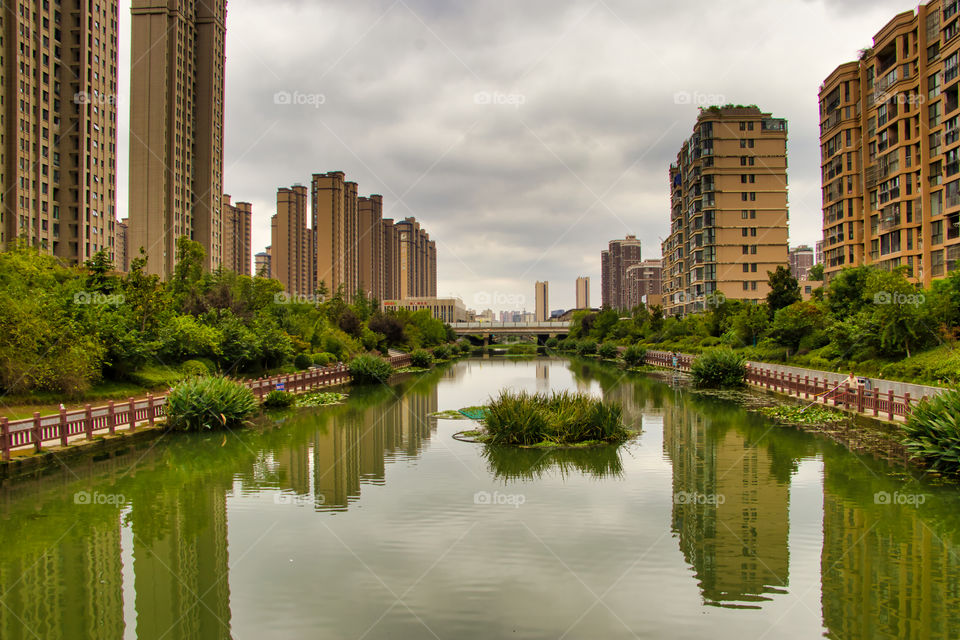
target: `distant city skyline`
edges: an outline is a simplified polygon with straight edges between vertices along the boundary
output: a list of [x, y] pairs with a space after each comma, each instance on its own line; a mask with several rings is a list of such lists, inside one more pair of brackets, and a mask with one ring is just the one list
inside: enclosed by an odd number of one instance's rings
[[[813, 244], [821, 237], [821, 210], [817, 94], [820, 83], [838, 64], [851, 59], [896, 12], [916, 9], [917, 2], [882, 0], [827, 4], [797, 0], [767, 5], [691, 4], [651, 6], [616, 0], [598, 3], [575, 2], [563, 7], [537, 0], [501, 11], [492, 5], [413, 0], [345, 5], [329, 2], [231, 0], [228, 11], [224, 192], [253, 205], [252, 251], [259, 254], [269, 243], [277, 186], [308, 182], [316, 167], [341, 168], [372, 193], [384, 193], [384, 217], [418, 217], [438, 241], [439, 295], [459, 295], [468, 307], [515, 308], [507, 304], [477, 305], [476, 296], [531, 296], [534, 281], [572, 282], [581, 274], [600, 282], [599, 251], [610, 238], [636, 234], [643, 244], [645, 257], [656, 257], [668, 230], [669, 194], [663, 178], [680, 142], [689, 134], [699, 107], [712, 103], [759, 104], [789, 121], [790, 245]], [[130, 0], [120, 0], [117, 218], [127, 217], [129, 138]], [[717, 56], [709, 34], [719, 30], [744, 46]], [[574, 286], [553, 291], [552, 307], [575, 307]], [[667, 25], [686, 24], [689, 38], [676, 39]]]

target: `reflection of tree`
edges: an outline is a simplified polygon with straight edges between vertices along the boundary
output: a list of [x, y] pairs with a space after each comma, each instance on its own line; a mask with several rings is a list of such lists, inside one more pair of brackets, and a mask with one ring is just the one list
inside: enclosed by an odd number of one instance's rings
[[555, 471], [563, 476], [573, 473], [590, 475], [597, 478], [621, 478], [623, 471], [618, 446], [606, 446], [577, 449], [567, 449], [545, 450], [498, 446], [484, 446], [483, 455], [487, 460], [490, 471], [500, 480], [533, 480]]

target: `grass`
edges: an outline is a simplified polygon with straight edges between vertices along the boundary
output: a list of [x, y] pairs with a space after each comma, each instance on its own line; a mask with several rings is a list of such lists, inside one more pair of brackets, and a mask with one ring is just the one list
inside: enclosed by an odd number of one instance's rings
[[605, 404], [600, 400], [589, 395], [565, 392], [548, 395], [523, 392], [502, 391], [499, 396], [489, 402], [485, 423], [489, 444], [499, 445], [544, 446], [566, 446], [584, 443], [618, 443], [627, 440], [631, 434], [624, 426], [622, 420], [622, 408], [616, 404]]

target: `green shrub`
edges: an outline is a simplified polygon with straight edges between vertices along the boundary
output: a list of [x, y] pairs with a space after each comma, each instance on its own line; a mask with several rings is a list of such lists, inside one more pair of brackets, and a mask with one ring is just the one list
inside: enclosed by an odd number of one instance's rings
[[262, 404], [267, 408], [283, 408], [292, 406], [296, 401], [296, 395], [290, 392], [275, 390], [268, 393], [265, 397]]
[[691, 371], [695, 384], [700, 387], [731, 388], [743, 386], [746, 374], [746, 366], [744, 358], [729, 348], [717, 348], [708, 350], [694, 360], [691, 367]]
[[419, 368], [428, 368], [432, 365], [434, 357], [431, 353], [423, 349], [417, 349], [410, 354], [411, 366]]
[[613, 342], [604, 342], [599, 346], [598, 351], [601, 358], [606, 359], [615, 359], [619, 354], [619, 349]]
[[245, 422], [257, 409], [257, 399], [250, 389], [240, 383], [218, 376], [193, 378], [177, 384], [168, 395], [165, 408], [168, 426], [175, 430], [195, 431], [242, 427]]
[[597, 353], [597, 342], [591, 339], [583, 339], [577, 343], [576, 350], [581, 355], [592, 355]]
[[639, 345], [631, 345], [623, 352], [622, 356], [625, 363], [628, 367], [637, 367], [645, 362], [646, 349]]
[[372, 355], [362, 355], [355, 358], [350, 362], [349, 369], [353, 384], [368, 384], [383, 383], [387, 381], [393, 372], [392, 366], [382, 358]]
[[953, 473], [960, 471], [960, 390], [950, 390], [920, 403], [914, 407], [903, 429], [905, 433], [904, 444], [914, 457], [922, 459], [927, 462], [932, 470]]
[[599, 399], [585, 394], [557, 393], [550, 395], [504, 391], [488, 404], [485, 422], [490, 444], [525, 445], [543, 444], [566, 445], [587, 442], [621, 442], [630, 436], [622, 422], [622, 408], [615, 404], [605, 404]]
[[318, 366], [326, 367], [337, 361], [336, 360], [336, 357], [332, 354], [324, 352], [322, 353], [316, 353], [312, 356], [314, 364]]
[[545, 346], [550, 349], [557, 349], [560, 343], [559, 339], [555, 337], [551, 337], [545, 342]]
[[562, 340], [559, 345], [560, 349], [564, 351], [575, 351], [578, 343], [575, 339], [569, 337]]
[[295, 357], [294, 361], [294, 365], [296, 369], [301, 370], [308, 369], [313, 363], [311, 356], [305, 353], [300, 353]]
[[189, 360], [180, 364], [180, 370], [184, 377], [198, 377], [210, 375], [211, 371], [205, 363], [199, 360]]
[[457, 342], [457, 346], [460, 352], [464, 354], [468, 353], [472, 351], [472, 346], [468, 339], [461, 339]]
[[447, 345], [440, 345], [435, 347], [433, 351], [433, 356], [438, 360], [445, 360], [449, 358], [451, 354], [451, 348]]

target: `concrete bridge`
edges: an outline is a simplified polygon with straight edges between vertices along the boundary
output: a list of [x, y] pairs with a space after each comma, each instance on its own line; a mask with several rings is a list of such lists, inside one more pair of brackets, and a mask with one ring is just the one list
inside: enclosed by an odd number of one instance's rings
[[484, 343], [488, 343], [491, 336], [535, 336], [540, 344], [544, 343], [551, 337], [565, 338], [569, 333], [571, 322], [564, 322], [552, 321], [550, 322], [526, 322], [504, 323], [478, 322], [459, 322], [450, 324], [456, 334], [462, 336], [477, 336], [482, 338]]

